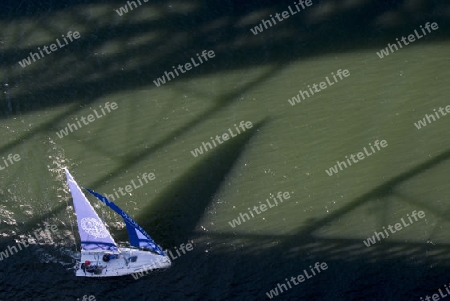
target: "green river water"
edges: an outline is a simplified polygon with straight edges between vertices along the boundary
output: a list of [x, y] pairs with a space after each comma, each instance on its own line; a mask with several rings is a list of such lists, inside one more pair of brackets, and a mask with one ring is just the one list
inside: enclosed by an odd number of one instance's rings
[[[255, 36], [249, 31], [270, 14], [284, 11], [290, 2], [273, 4], [268, 1], [258, 3], [181, 1], [150, 1], [120, 17], [115, 11], [126, 2], [65, 2], [44, 4], [6, 4], [0, 22], [2, 114], [0, 121], [0, 158], [19, 153], [21, 159], [0, 171], [0, 251], [44, 224], [57, 224], [58, 230], [51, 242], [33, 246], [0, 262], [0, 300], [74, 300], [90, 294], [100, 300], [268, 300], [266, 292], [317, 262], [326, 262], [329, 269], [273, 299], [284, 300], [417, 300], [447, 285], [448, 211], [450, 156], [447, 133], [450, 128], [450, 117], [444, 116], [420, 129], [413, 125], [437, 108], [449, 106], [449, 6], [442, 0], [429, 5], [423, 1], [378, 4], [373, 1], [320, 2]], [[139, 280], [127, 279], [94, 280], [76, 278], [70, 269], [80, 248], [75, 215], [62, 168], [67, 166], [81, 186], [109, 194], [145, 173], [155, 173], [155, 179], [115, 201], [126, 211], [166, 250], [190, 241], [195, 249], [180, 257], [169, 270], [154, 273]], [[376, 53], [399, 37], [409, 35], [427, 22], [438, 22], [439, 29], [380, 60]], [[80, 32], [81, 38], [23, 68], [17, 62], [71, 30]], [[157, 88], [153, 81], [177, 64], [185, 64], [203, 50], [214, 50], [215, 57]], [[426, 217], [368, 248], [362, 241], [415, 211], [424, 211]], [[321, 83], [339, 69], [347, 69], [351, 75], [293, 106], [287, 101], [309, 85]], [[346, 157], [362, 151], [377, 140], [386, 140], [388, 146], [330, 177], [325, 171]], [[195, 158], [190, 151], [231, 129], [242, 121], [250, 121], [253, 127]], [[230, 222], [279, 192], [289, 192], [291, 198], [233, 228]], [[60, 139], [56, 133], [108, 103], [116, 102], [118, 108]], [[105, 219], [117, 241], [128, 240], [120, 218], [89, 198]]]

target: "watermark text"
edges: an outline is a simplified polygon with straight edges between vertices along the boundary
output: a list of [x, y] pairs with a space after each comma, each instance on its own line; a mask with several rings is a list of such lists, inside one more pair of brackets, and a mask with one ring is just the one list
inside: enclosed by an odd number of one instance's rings
[[102, 114], [100, 115], [97, 111], [97, 109], [94, 109], [93, 112], [95, 114], [91, 114], [86, 117], [82, 116], [78, 121], [78, 117], [75, 118], [76, 122], [77, 123], [67, 123], [67, 126], [63, 129], [58, 132], [56, 132], [57, 136], [61, 139], [69, 134], [69, 131], [73, 132], [81, 128], [82, 126], [83, 125], [79, 122], [81, 121], [85, 125], [87, 125], [104, 116], [108, 113], [109, 113], [113, 110], [116, 110], [118, 107], [117, 103], [113, 102], [109, 103], [110, 102], [106, 102], [104, 106], [100, 105], [99, 107]]
[[20, 161], [21, 159], [19, 154], [9, 154], [6, 160], [3, 156], [2, 159], [4, 164], [3, 166], [1, 162], [0, 165], [0, 170], [4, 170], [5, 169], [9, 166], [13, 164], [16, 162]]
[[[208, 58], [212, 58], [216, 57], [214, 51], [210, 50], [209, 51], [203, 50], [202, 54], [200, 56], [197, 52], [197, 59], [199, 63], [197, 64], [195, 59], [192, 56], [191, 60], [192, 64], [188, 62], [183, 65], [179, 64], [177, 67], [173, 66], [172, 65], [173, 71], [174, 72], [170, 71], [169, 72], [165, 71], [162, 77], [160, 77], [153, 81], [156, 86], [159, 87], [167, 82], [181, 75], [177, 72], [180, 71], [181, 73], [185, 73], [193, 68], [192, 67], [192, 66], [196, 67], [201, 65], [203, 62], [203, 60], [208, 61]], [[175, 72], [176, 76], [174, 74]], [[182, 68], [184, 67], [185, 69]]]
[[114, 193], [112, 194], [105, 194], [105, 196], [109, 199], [113, 201], [115, 201], [121, 197], [121, 196], [125, 196], [127, 194], [124, 192], [130, 193], [135, 189], [142, 187], [145, 184], [142, 182], [148, 183], [156, 178], [154, 173], [143, 173], [141, 179], [141, 176], [137, 176], [138, 181], [140, 185], [136, 185], [139, 184], [134, 182], [136, 180], [131, 180], [130, 185], [126, 185], [125, 187], [119, 187], [116, 192], [116, 188], [113, 189]]
[[[299, 93], [295, 96], [290, 99], [288, 99], [288, 101], [293, 107], [296, 103], [300, 103], [303, 98], [303, 100], [304, 100], [314, 95], [314, 93], [317, 93], [322, 91], [338, 82], [337, 76], [342, 80], [350, 75], [350, 74], [349, 70], [345, 69], [342, 72], [340, 68], [339, 70], [336, 71], [336, 76], [333, 71], [332, 73], [331, 73], [334, 80], [334, 82], [330, 81], [330, 80], [327, 75], [326, 79], [327, 80], [319, 83], [321, 84], [316, 84], [314, 83], [311, 88], [311, 85], [308, 85], [308, 89], [311, 94], [311, 96], [307, 91], [299, 90]], [[302, 98], [300, 100], [300, 95]]]
[[299, 0], [298, 3], [294, 2], [295, 7], [294, 11], [289, 5], [288, 7], [289, 11], [284, 11], [280, 14], [281, 13], [276, 13], [274, 18], [271, 14], [270, 16], [270, 20], [265, 20], [263, 19], [259, 25], [253, 26], [255, 27], [249, 30], [255, 35], [256, 35], [264, 31], [264, 29], [267, 29], [277, 24], [275, 19], [279, 20], [277, 21], [281, 22], [290, 17], [307, 8], [308, 7], [312, 6], [312, 0], [308, 0], [304, 1], [303, 0]]
[[[384, 57], [389, 55], [389, 54], [399, 50], [399, 48], [398, 47], [403, 48], [402, 44], [402, 42], [404, 46], [406, 46], [413, 42], [417, 39], [419, 39], [427, 35], [427, 32], [431, 34], [431, 29], [436, 30], [439, 28], [437, 23], [435, 22], [432, 23], [428, 22], [425, 25], [425, 29], [420, 25], [421, 30], [424, 35], [423, 36], [418, 33], [417, 30], [414, 30], [414, 34], [410, 34], [406, 39], [403, 35], [400, 41], [397, 37], [396, 39], [398, 46], [395, 44], [396, 43], [392, 44], [388, 43], [386, 48], [385, 49], [381, 49], [380, 52], [376, 52], [376, 53], [380, 59], [384, 58]], [[408, 39], [409, 43], [405, 40]], [[427, 31], [424, 30], [426, 29]]]
[[[412, 219], [413, 217], [415, 221], [418, 221], [418, 217], [421, 219], [425, 217], [425, 215], [424, 211], [415, 212], [417, 211], [415, 210], [411, 213], [411, 217], [408, 213], [407, 216], [410, 223], [409, 225], [402, 217], [401, 220], [402, 223], [397, 223], [394, 226], [390, 225], [387, 228], [388, 228], [391, 234], [393, 234], [403, 229], [402, 224], [405, 228], [414, 223]], [[364, 244], [368, 247], [377, 243], [375, 236], [380, 242], [380, 236], [384, 239], [388, 237], [389, 237], [389, 232], [387, 231], [386, 227], [383, 227], [384, 233], [382, 232], [377, 232], [375, 231], [373, 236], [368, 238], [368, 239], [363, 241]]]
[[292, 276], [289, 280], [285, 278], [286, 282], [281, 284], [279, 283], [276, 285], [278, 286], [273, 289], [269, 291], [271, 292], [266, 292], [266, 295], [270, 298], [268, 299], [272, 299], [285, 291], [286, 291], [292, 288], [291, 283], [296, 286], [297, 285], [303, 282], [307, 279], [309, 279], [315, 276], [328, 268], [327, 264], [324, 262], [319, 264], [319, 262], [316, 262], [314, 266], [315, 267], [309, 266], [311, 275], [305, 270], [303, 270], [303, 273], [298, 275], [297, 277]]
[[[373, 147], [371, 143], [369, 143], [369, 147], [372, 151], [372, 153], [368, 151], [366, 147], [363, 148], [364, 152], [359, 152], [355, 155], [356, 154], [351, 154], [349, 159], [347, 155], [345, 156], [347, 163], [345, 161], [335, 161], [338, 163], [334, 166], [324, 171], [329, 175], [330, 176], [331, 176], [338, 173], [340, 168], [341, 172], [342, 171], [344, 166], [344, 168], [349, 168], [347, 167], [352, 166], [352, 162], [357, 163], [362, 160], [366, 158], [366, 156], [370, 156], [376, 152], [377, 151], [373, 148], [375, 147], [378, 151], [381, 150], [380, 146], [383, 148], [387, 147], [388, 145], [386, 140], [376, 140]], [[357, 157], [358, 159], [355, 158]]]
[[[235, 134], [229, 127], [228, 131], [220, 136], [218, 135], [217, 134], [215, 138], [211, 137], [210, 138], [215, 148], [217, 146], [216, 141], [220, 144], [224, 143], [224, 142], [229, 140], [231, 138], [235, 137], [242, 132], [244, 132], [248, 129], [250, 129], [253, 127], [252, 123], [248, 120], [244, 125], [244, 121], [240, 121], [239, 127], [234, 124], [237, 134]], [[195, 148], [191, 153], [194, 157], [198, 157], [201, 153], [202, 155], [204, 150], [206, 153], [208, 150], [207, 145], [212, 151], [213, 147], [210, 142], [203, 142], [201, 146], [199, 148]], [[227, 134], [229, 133], [230, 135]]]
[[[291, 197], [290, 196], [289, 192], [278, 192], [276, 199], [273, 195], [271, 198], [274, 202], [272, 205], [268, 198], [266, 202], [269, 207], [266, 206], [266, 204], [261, 204], [258, 206], [254, 206], [252, 209], [248, 208], [249, 212], [249, 214], [245, 213], [240, 213], [240, 215], [236, 218], [238, 219], [234, 219], [230, 222], [229, 223], [232, 228], [234, 228], [238, 225], [241, 225], [241, 220], [242, 218], [242, 223], [246, 221], [246, 217], [248, 221], [249, 220], [251, 219], [249, 215], [250, 214], [254, 219], [255, 215], [252, 213], [258, 214], [258, 215], [270, 208], [272, 208], [278, 206], [277, 198], [282, 204], [283, 200], [287, 200]], [[257, 210], [259, 209], [260, 211]]]
[[[67, 39], [63, 34], [62, 36], [65, 43], [66, 44], [62, 44], [59, 39], [58, 37], [56, 40], [57, 44], [52, 43], [49, 47], [45, 45], [44, 45], [42, 51], [40, 47], [38, 47], [38, 52], [40, 53], [35, 52], [37, 53], [30, 52], [29, 56], [21, 61], [18, 62], [21, 67], [24, 68], [37, 60], [39, 60], [45, 56], [44, 53], [49, 54], [56, 51], [57, 50], [64, 47], [70, 43], [66, 40], [69, 39], [71, 43], [72, 42], [77, 39], [81, 37], [80, 33], [77, 31], [73, 32], [73, 34], [70, 30], [67, 34]], [[51, 51], [47, 50], [50, 49]]]

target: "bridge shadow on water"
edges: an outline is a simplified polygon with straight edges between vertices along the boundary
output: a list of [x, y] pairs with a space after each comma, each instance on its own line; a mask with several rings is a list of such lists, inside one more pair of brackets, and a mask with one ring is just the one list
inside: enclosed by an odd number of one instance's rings
[[[5, 263], [0, 275], [4, 282], [0, 294], [15, 298], [50, 298], [59, 299], [75, 290], [82, 296], [88, 291], [97, 296], [97, 300], [122, 300], [126, 297], [148, 300], [246, 300], [266, 298], [265, 292], [318, 261], [328, 263], [329, 269], [277, 297], [282, 300], [418, 300], [421, 295], [434, 293], [450, 280], [446, 277], [449, 246], [441, 244], [384, 241], [368, 248], [359, 240], [347, 238], [325, 238], [315, 233], [321, 228], [355, 212], [358, 208], [375, 200], [394, 196], [447, 220], [447, 216], [425, 203], [403, 195], [396, 188], [450, 158], [449, 150], [376, 187], [323, 218], [314, 219], [291, 235], [237, 234], [202, 231], [198, 226], [215, 195], [251, 140], [270, 123], [270, 116], [263, 116], [253, 129], [197, 158], [198, 163], [175, 181], [168, 191], [164, 191], [135, 219], [164, 246], [177, 246], [192, 240], [196, 243], [194, 250], [176, 259], [171, 269], [153, 273], [137, 281], [130, 278], [101, 280], [78, 279], [55, 263], [50, 270], [46, 264], [16, 258]], [[401, 20], [411, 15], [414, 25], [431, 17], [442, 25], [435, 37], [448, 40], [448, 15], [435, 13], [445, 7], [446, 1], [416, 1], [425, 5], [426, 11], [398, 10], [409, 1], [368, 1], [353, 8], [341, 9], [336, 1], [316, 1], [331, 8], [327, 17], [293, 17], [289, 19], [291, 30], [285, 29], [288, 23], [277, 25], [286, 35], [278, 38], [273, 27], [256, 38], [248, 30], [271, 12], [285, 10], [290, 3], [215, 1], [205, 4], [195, 1], [188, 2], [195, 8], [188, 13], [166, 11], [166, 1], [152, 1], [151, 5], [167, 14], [166, 19], [146, 20], [136, 23], [126, 17], [117, 24], [99, 25], [98, 19], [89, 18], [75, 10], [85, 2], [74, 1], [70, 4], [52, 2], [55, 10], [71, 11], [74, 24], [87, 24], [88, 30], [82, 33], [83, 39], [71, 45], [71, 50], [60, 50], [36, 62], [33, 68], [17, 71], [17, 62], [37, 47], [16, 47], [10, 44], [2, 49], [0, 67], [4, 74], [3, 81], [16, 89], [4, 94], [0, 102], [1, 118], [6, 119], [73, 102], [73, 108], [32, 128], [12, 141], [0, 146], [0, 153], [4, 154], [39, 135], [46, 135], [85, 106], [96, 103], [100, 97], [129, 90], [145, 89], [175, 62], [184, 62], [201, 49], [214, 49], [217, 57], [211, 63], [185, 74], [185, 78], [201, 77], [235, 69], [269, 66], [268, 70], [242, 88], [216, 98], [211, 109], [187, 122], [147, 149], [132, 148], [116, 169], [87, 186], [94, 188], [113, 179], [171, 143], [173, 137], [183, 135], [220, 111], [234, 104], [241, 94], [277, 75], [289, 62], [335, 52], [347, 52], [382, 47], [411, 25]], [[44, 5], [27, 6], [28, 10], [19, 9], [9, 0], [4, 4], [13, 10], [0, 12], [3, 19], [11, 22], [32, 15], [46, 16]], [[21, 229], [24, 233], [34, 228], [37, 223], [65, 211], [66, 203], [55, 207], [46, 214], [31, 218]], [[27, 291], [27, 281], [43, 282], [49, 280], [59, 287], [59, 291], [39, 291], [34, 287]], [[129, 50], [99, 57], [93, 53], [111, 43], [117, 43]], [[399, 16], [389, 30], [373, 25], [376, 20], [385, 20], [385, 15]], [[140, 44], [128, 43], [129, 39], [160, 32], [152, 42]], [[41, 20], [37, 23], [57, 38], [61, 30], [51, 27], [51, 21]], [[238, 26], [255, 11], [264, 12], [250, 24]], [[34, 255], [31, 248], [20, 252], [26, 257]], [[128, 65], [129, 57], [140, 63], [133, 67]], [[107, 4], [117, 8], [125, 3], [117, 1]], [[1, 245], [2, 250], [12, 243], [3, 239]], [[66, 71], [71, 75], [66, 80], [62, 76]], [[89, 1], [93, 5], [104, 3], [100, 1]], [[122, 72], [117, 65], [127, 65]], [[172, 34], [167, 42], [167, 33]], [[90, 76], [96, 80], [86, 80]]]
[[[248, 132], [235, 139], [228, 145], [208, 152], [198, 163], [144, 210], [152, 213], [153, 218], [142, 220], [143, 227], [156, 230], [154, 238], [166, 246], [178, 246], [189, 241], [194, 241], [194, 250], [174, 260], [174, 266], [168, 270], [151, 274], [136, 281], [131, 279], [121, 280], [100, 280], [101, 284], [113, 291], [104, 290], [102, 294], [109, 296], [122, 290], [146, 291], [146, 286], [157, 287], [167, 285], [171, 287], [171, 293], [158, 291], [158, 300], [163, 299], [164, 294], [171, 298], [186, 298], [194, 300], [245, 300], [266, 298], [266, 292], [285, 282], [285, 278], [295, 277], [316, 263], [327, 262], [328, 269], [281, 294], [279, 300], [415, 300], [427, 294], [431, 295], [448, 283], [447, 273], [450, 245], [439, 243], [398, 242], [394, 239], [388, 239], [366, 248], [361, 239], [341, 238], [326, 238], [316, 234], [323, 226], [332, 225], [341, 218], [355, 215], [357, 209], [376, 200], [396, 196], [417, 208], [447, 220], [447, 216], [427, 204], [402, 195], [396, 191], [399, 186], [450, 159], [449, 150], [387, 181], [323, 218], [314, 219], [291, 235], [278, 235], [219, 233], [203, 230], [199, 226], [201, 220], [224, 179], [239, 159], [249, 141], [260, 130], [264, 130], [265, 120]], [[99, 283], [93, 284], [87, 280], [81, 280], [84, 286], [92, 289]]]
[[[183, 271], [191, 271], [193, 284], [203, 283], [202, 293], [191, 291], [195, 297], [207, 296], [207, 300], [246, 300], [257, 297], [261, 299], [265, 292], [276, 287], [278, 283], [285, 283], [284, 279], [299, 275], [305, 269], [317, 262], [326, 262], [329, 268], [325, 271], [300, 285], [282, 293], [282, 300], [345, 300], [415, 300], [427, 294], [432, 294], [449, 282], [447, 274], [450, 245], [443, 243], [436, 244], [432, 242], [399, 242], [394, 239], [388, 239], [366, 248], [361, 239], [341, 238], [326, 238], [316, 234], [322, 227], [330, 225], [342, 218], [357, 214], [357, 209], [374, 201], [386, 199], [394, 196], [420, 210], [421, 209], [446, 221], [450, 220], [446, 212], [441, 212], [429, 204], [427, 200], [421, 202], [401, 194], [399, 187], [423, 173], [444, 163], [450, 159], [450, 151], [445, 152], [389, 180], [345, 205], [323, 218], [314, 219], [291, 235], [274, 235], [240, 234], [202, 232], [197, 226], [210, 199], [214, 197], [215, 191], [230, 168], [230, 162], [221, 158], [225, 157], [238, 159], [234, 155], [246, 148], [245, 137], [222, 151], [217, 151], [197, 167], [187, 174], [186, 178], [201, 179], [202, 183], [198, 186], [193, 186], [191, 181], [181, 185], [174, 184], [170, 192], [164, 194], [156, 204], [149, 206], [148, 211], [152, 212], [162, 206], [167, 217], [183, 215], [198, 220], [187, 222], [182, 218], [174, 218], [171, 223], [161, 223], [162, 233], [171, 233], [178, 238], [174, 245], [193, 239], [201, 242], [192, 253], [175, 261], [175, 266], [180, 265]], [[179, 270], [175, 268], [162, 276], [168, 281]]]

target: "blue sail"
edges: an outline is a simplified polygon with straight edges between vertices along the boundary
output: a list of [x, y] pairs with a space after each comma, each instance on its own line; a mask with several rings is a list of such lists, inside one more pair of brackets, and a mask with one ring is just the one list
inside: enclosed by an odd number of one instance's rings
[[166, 254], [163, 251], [152, 239], [132, 218], [113, 202], [109, 200], [104, 196], [89, 189], [85, 189], [92, 194], [108, 206], [122, 217], [126, 225], [126, 226], [130, 241], [130, 245], [137, 247], [141, 247], [148, 248], [154, 251], [163, 256]]
[[83, 250], [96, 251], [102, 251], [106, 250], [111, 251], [118, 251], [118, 248], [114, 240], [85, 196], [67, 169], [65, 169], [68, 185], [73, 199], [75, 212], [77, 216], [77, 220], [81, 241], [81, 246]]

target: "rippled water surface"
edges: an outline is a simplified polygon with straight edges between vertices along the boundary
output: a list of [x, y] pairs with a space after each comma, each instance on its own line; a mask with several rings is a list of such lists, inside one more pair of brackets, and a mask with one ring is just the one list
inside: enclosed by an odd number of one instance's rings
[[[71, 1], [35, 3], [4, 1], [0, 14], [1, 92], [0, 145], [0, 254], [9, 254], [0, 261], [0, 300], [82, 300], [83, 296], [93, 296], [97, 300], [269, 300], [267, 293], [278, 288], [276, 300], [416, 300], [437, 294], [448, 285], [448, 225], [450, 153], [447, 135], [450, 125], [445, 109], [449, 104], [449, 29], [450, 5], [445, 1], [312, 1], [310, 7], [287, 1], [140, 1], [133, 10], [117, 12], [127, 1]], [[131, 277], [92, 279], [74, 276], [73, 268], [80, 250], [76, 219], [63, 170], [67, 166], [80, 185], [112, 196], [145, 174], [154, 173], [154, 179], [117, 197], [115, 202], [132, 216], [163, 248], [177, 255], [170, 269], [154, 272], [136, 281]], [[118, 242], [128, 241], [121, 218], [92, 198], [88, 197]], [[380, 59], [377, 52], [411, 34], [417, 39]], [[255, 35], [252, 29], [285, 10], [290, 16]], [[290, 278], [309, 274], [316, 263], [326, 263], [327, 268], [296, 284]], [[367, 248], [367, 240], [377, 231], [386, 236]], [[194, 250], [178, 254], [181, 244], [191, 243]], [[438, 24], [438, 28], [423, 35], [427, 22]], [[300, 90], [311, 95], [292, 105]], [[29, 53], [45, 52], [35, 62]], [[164, 84], [156, 80], [164, 75], [171, 76]], [[414, 219], [413, 212], [423, 211], [424, 217]], [[30, 241], [30, 246], [18, 248], [20, 241]], [[427, 125], [417, 129], [419, 119]], [[43, 229], [56, 225], [57, 231]]]

